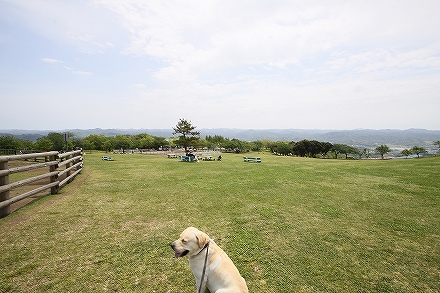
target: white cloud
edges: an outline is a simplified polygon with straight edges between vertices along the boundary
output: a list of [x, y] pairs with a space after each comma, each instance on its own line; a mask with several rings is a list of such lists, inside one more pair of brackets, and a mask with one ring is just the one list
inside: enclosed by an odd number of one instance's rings
[[148, 87], [144, 84], [140, 83], [138, 83], [130, 85], [135, 88], [144, 88]]
[[349, 70], [355, 72], [374, 72], [382, 70], [401, 70], [408, 69], [412, 70], [429, 69], [440, 70], [440, 43], [438, 43], [433, 45], [413, 50], [407, 50], [405, 51], [393, 49], [381, 48], [355, 54], [346, 52], [342, 52], [335, 55], [337, 59], [332, 60], [328, 62], [330, 67], [336, 70]]
[[[163, 61], [166, 65], [156, 71], [156, 76], [163, 84], [184, 76], [183, 83], [190, 79], [200, 79], [220, 71], [252, 66], [261, 66], [270, 69], [285, 68], [291, 66], [302, 66], [315, 58], [324, 56], [334, 65], [339, 62], [349, 66], [351, 62], [364, 62], [363, 70], [373, 70], [380, 65], [375, 60], [378, 55], [389, 54], [388, 58], [392, 57], [394, 50], [400, 54], [419, 49], [412, 47], [412, 40], [421, 41], [419, 46], [429, 45], [434, 35], [440, 34], [439, 23], [436, 13], [440, 6], [437, 1], [371, 1], [367, 3], [362, 1], [298, 1], [276, 2], [256, 1], [248, 2], [226, 1], [178, 1], [106, 0], [78, 3], [52, 1], [50, 5], [18, 0], [14, 2], [33, 14], [25, 20], [43, 34], [75, 43], [78, 51], [90, 53], [117, 48], [124, 44], [124, 52], [128, 54], [143, 54]], [[343, 51], [347, 54], [341, 58], [334, 60], [332, 54]], [[120, 40], [122, 27], [128, 35]], [[109, 36], [116, 31], [116, 38]]]
[[40, 60], [46, 63], [52, 64], [56, 64], [65, 63], [62, 61], [57, 59], [49, 58], [43, 58]]
[[[317, 1], [273, 2], [269, 4], [265, 1], [241, 2], [201, 2], [197, 1], [149, 2], [135, 1], [99, 1], [100, 4], [118, 14], [125, 29], [129, 32], [131, 41], [125, 52], [140, 54], [145, 54], [165, 61], [167, 65], [156, 72], [155, 77], [164, 84], [196, 82], [209, 76], [226, 70], [232, 72], [242, 67], [259, 66], [268, 70], [274, 70], [291, 66], [307, 66], [311, 59], [324, 57], [330, 66], [358, 67], [358, 70], [370, 71], [379, 70], [385, 66], [411, 66], [411, 62], [429, 62], [429, 56], [422, 56], [420, 60], [412, 60], [410, 54], [418, 49], [407, 48], [410, 40], [425, 40], [440, 32], [434, 11], [440, 6], [434, 1], [424, 1], [416, 3], [405, 1], [372, 1], [365, 3], [361, 1], [340, 2]], [[343, 57], [335, 60], [333, 54], [342, 48], [348, 48]], [[382, 42], [386, 47], [377, 46]], [[390, 43], [397, 47], [387, 47]], [[405, 63], [399, 61], [406, 58]]]
[[83, 71], [74, 70], [70, 71], [74, 74], [84, 76], [88, 76], [92, 75], [92, 72], [87, 71]]
[[[371, 112], [386, 113], [380, 105], [398, 110], [402, 113], [413, 111], [414, 108], [402, 106], [416, 97], [426, 113], [438, 104], [440, 61], [440, 17], [440, 2], [432, 0], [412, 1], [318, 1], [153, 1], [135, 0], [51, 1], [42, 6], [40, 1], [6, 0], [20, 8], [19, 18], [32, 30], [66, 49], [61, 60], [49, 58], [40, 59], [45, 63], [62, 66], [73, 74], [91, 76], [89, 80], [102, 78], [105, 73], [108, 80], [87, 84], [93, 93], [100, 92], [103, 97], [111, 95], [125, 101], [129, 95], [129, 106], [118, 108], [122, 115], [146, 119], [142, 109], [152, 109], [152, 117], [162, 120], [163, 110], [174, 121], [182, 116], [206, 121], [220, 127], [263, 127], [272, 123], [271, 127], [301, 124], [301, 127], [324, 127], [310, 124], [308, 117], [335, 124], [351, 119], [366, 120]], [[154, 62], [128, 68], [123, 61], [133, 57]], [[112, 90], [101, 86], [112, 82]], [[71, 67], [87, 67], [87, 71], [78, 70]], [[394, 112], [389, 115], [397, 120], [399, 115]], [[75, 51], [75, 56], [67, 56], [71, 51]]]
[[[73, 74], [78, 75], [84, 76], [88, 76], [92, 75], [92, 72], [88, 71], [84, 71], [75, 69], [64, 65], [63, 68], [67, 70]], [[60, 60], [51, 58], [42, 58], [41, 61], [54, 65], [62, 64], [65, 62]]]
[[72, 46], [79, 51], [94, 54], [104, 49], [113, 49], [115, 45], [113, 41], [121, 36], [122, 31], [119, 24], [115, 20], [115, 15], [104, 9], [95, 1], [58, 1], [54, 0], [40, 1], [12, 0], [3, 0], [13, 8], [9, 8], [14, 12], [15, 19], [10, 21], [16, 21], [17, 19], [37, 34], [60, 43]]
[[65, 66], [64, 67], [64, 68], [74, 74], [78, 75], [87, 76], [92, 75], [92, 72], [77, 70], [73, 68]]
[[[63, 68], [69, 71], [74, 74], [79, 75], [85, 76], [92, 75], [92, 73], [88, 71], [85, 71], [77, 70], [73, 68], [67, 66], [63, 66]], [[51, 58], [42, 58], [41, 61], [54, 65], [63, 64], [66, 62], [57, 59]]]

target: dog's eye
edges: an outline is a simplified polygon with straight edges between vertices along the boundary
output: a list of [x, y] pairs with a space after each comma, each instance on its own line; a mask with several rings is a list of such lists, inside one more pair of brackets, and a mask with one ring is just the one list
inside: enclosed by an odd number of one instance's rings
[[183, 239], [181, 240], [183, 243], [187, 243], [189, 241], [187, 239]]

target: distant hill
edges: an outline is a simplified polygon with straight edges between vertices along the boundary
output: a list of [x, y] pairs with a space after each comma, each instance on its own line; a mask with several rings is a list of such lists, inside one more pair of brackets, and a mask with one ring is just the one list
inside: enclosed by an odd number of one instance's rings
[[5, 136], [12, 136], [19, 139], [24, 140], [35, 141], [42, 137], [46, 135], [47, 134], [36, 134], [38, 133], [30, 134], [12, 134], [11, 132], [7, 133], [1, 133], [0, 131], [0, 137]]
[[[299, 141], [304, 139], [330, 142], [350, 145], [361, 148], [374, 148], [382, 144], [385, 144], [392, 148], [409, 148], [413, 146], [420, 146], [434, 151], [437, 148], [431, 143], [440, 140], [440, 130], [411, 129], [405, 130], [386, 129], [382, 130], [361, 129], [351, 130], [317, 130], [295, 129], [265, 129], [261, 130], [251, 129], [240, 129], [218, 128], [216, 129], [199, 129], [202, 137], [218, 135], [230, 139], [234, 138], [245, 141], [267, 140], [278, 141]], [[34, 141], [50, 132], [73, 132], [77, 138], [83, 138], [93, 134], [112, 136], [126, 134], [133, 135], [141, 133], [147, 133], [154, 136], [158, 136], [167, 138], [172, 136], [172, 129], [104, 129], [96, 128], [94, 129], [45, 130], [41, 131], [25, 130], [0, 130], [0, 136], [11, 135], [20, 139], [24, 139]]]

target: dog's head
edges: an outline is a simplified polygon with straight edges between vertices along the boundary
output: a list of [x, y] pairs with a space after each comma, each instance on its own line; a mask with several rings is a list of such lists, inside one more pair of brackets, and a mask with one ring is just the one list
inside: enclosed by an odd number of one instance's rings
[[175, 258], [182, 257], [186, 255], [191, 256], [196, 254], [210, 241], [209, 236], [205, 233], [193, 227], [189, 227], [182, 232], [178, 240], [174, 241], [171, 245], [172, 248], [175, 252]]

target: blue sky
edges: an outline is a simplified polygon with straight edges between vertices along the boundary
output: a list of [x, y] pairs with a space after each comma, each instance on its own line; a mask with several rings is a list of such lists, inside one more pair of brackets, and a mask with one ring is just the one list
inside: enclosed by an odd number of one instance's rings
[[200, 1], [87, 0], [0, 0], [0, 129], [58, 130], [80, 128], [171, 128], [183, 117], [199, 128], [250, 128], [257, 129], [280, 128], [320, 129], [404, 129], [413, 128], [440, 129], [440, 0], [340, 1]]

